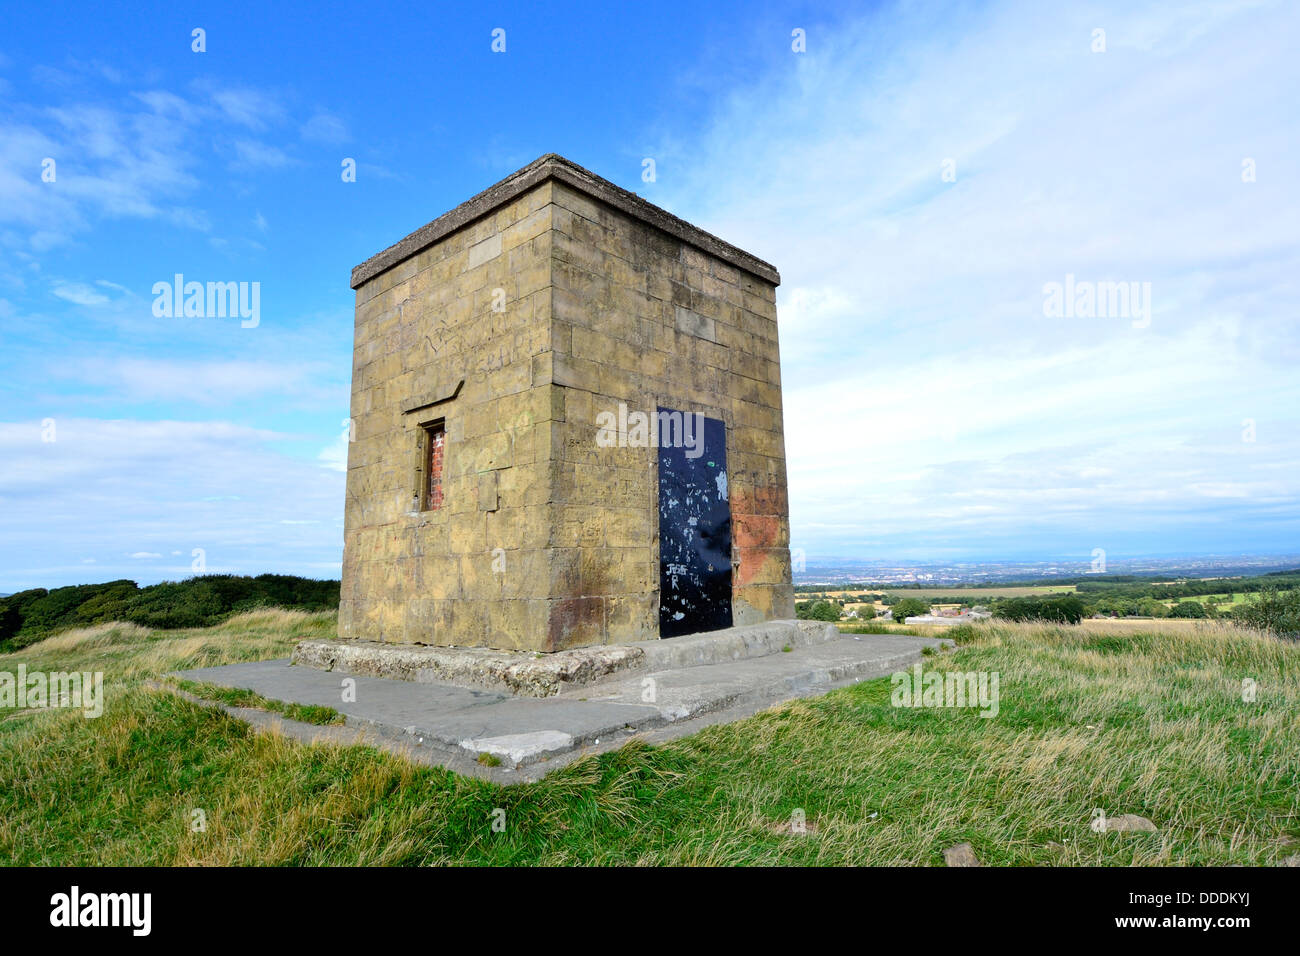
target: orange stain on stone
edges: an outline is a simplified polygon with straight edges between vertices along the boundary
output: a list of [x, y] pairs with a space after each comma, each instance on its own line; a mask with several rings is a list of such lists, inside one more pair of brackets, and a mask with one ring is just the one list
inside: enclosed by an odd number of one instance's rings
[[782, 515], [786, 514], [787, 502], [786, 488], [780, 486], [753, 488], [733, 487], [731, 502], [733, 545], [733, 593], [745, 587], [758, 577], [765, 561], [769, 559], [768, 550], [779, 547]]

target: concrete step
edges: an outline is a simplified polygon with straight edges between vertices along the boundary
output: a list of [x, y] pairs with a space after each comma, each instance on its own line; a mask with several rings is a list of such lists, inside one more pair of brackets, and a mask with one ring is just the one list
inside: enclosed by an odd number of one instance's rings
[[785, 652], [719, 663], [673, 668], [645, 668], [632, 675], [610, 678], [590, 686], [564, 690], [559, 699], [583, 699], [599, 703], [652, 704], [667, 721], [685, 720], [734, 706], [761, 705], [811, 693], [848, 682], [884, 676], [906, 668], [922, 656], [924, 645], [942, 643], [928, 639], [893, 635], [839, 635], [837, 640], [808, 645]]
[[426, 683], [448, 683], [496, 690], [517, 696], [548, 697], [568, 688], [591, 685], [617, 673], [707, 665], [754, 658], [837, 640], [842, 635], [827, 622], [781, 620], [668, 639], [578, 648], [547, 654], [469, 647], [445, 647], [320, 639], [302, 640], [294, 651], [293, 663], [321, 670]]
[[636, 642], [628, 646], [640, 649], [643, 655], [638, 670], [655, 670], [710, 665], [762, 657], [838, 640], [842, 635], [835, 626], [827, 622], [794, 620], [780, 620], [673, 638]]

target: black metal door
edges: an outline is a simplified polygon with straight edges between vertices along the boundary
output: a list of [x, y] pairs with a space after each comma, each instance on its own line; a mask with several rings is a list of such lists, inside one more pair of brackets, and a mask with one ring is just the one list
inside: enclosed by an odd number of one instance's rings
[[[657, 424], [659, 440], [660, 635], [665, 638], [732, 626], [730, 509], [727, 486], [725, 423], [700, 416], [687, 420], [688, 415], [660, 408]], [[684, 441], [665, 441], [665, 416], [679, 416], [685, 430], [677, 432]], [[692, 428], [692, 423], [702, 423], [702, 428]]]

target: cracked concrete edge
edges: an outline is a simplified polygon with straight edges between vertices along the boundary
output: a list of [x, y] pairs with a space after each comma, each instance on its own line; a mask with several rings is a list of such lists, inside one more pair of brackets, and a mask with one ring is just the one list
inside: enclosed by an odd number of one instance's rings
[[516, 696], [546, 698], [571, 688], [587, 686], [621, 672], [712, 664], [773, 654], [785, 650], [839, 639], [842, 635], [832, 624], [812, 621], [777, 620], [664, 640], [652, 640], [620, 645], [597, 645], [544, 654], [473, 647], [444, 647], [330, 639], [308, 639], [297, 644], [291, 663], [321, 670], [425, 683], [438, 682], [495, 690]]
[[632, 669], [643, 663], [644, 651], [632, 645], [611, 645], [582, 648], [546, 655], [460, 647], [405, 646], [373, 642], [312, 639], [297, 644], [291, 663], [326, 671], [427, 683], [439, 682], [496, 690], [516, 696], [542, 698], [556, 695], [563, 687], [589, 684], [619, 671]]
[[392, 730], [384, 726], [345, 716], [345, 724], [321, 725], [289, 719], [280, 714], [255, 708], [236, 707], [217, 701], [199, 697], [165, 682], [149, 681], [144, 684], [149, 690], [174, 694], [196, 705], [221, 712], [250, 725], [254, 732], [278, 734], [305, 745], [348, 746], [369, 746], [425, 767], [437, 768], [501, 784], [513, 784], [539, 779], [542, 773], [523, 778], [507, 767], [491, 767], [478, 763], [477, 755], [458, 747], [449, 747], [435, 740], [425, 740]]

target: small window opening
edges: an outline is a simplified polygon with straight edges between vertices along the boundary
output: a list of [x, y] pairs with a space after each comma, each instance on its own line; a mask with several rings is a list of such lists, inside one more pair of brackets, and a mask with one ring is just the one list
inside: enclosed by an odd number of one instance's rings
[[443, 470], [445, 446], [445, 421], [439, 421], [423, 426], [424, 436], [424, 473], [423, 490], [421, 498], [421, 511], [435, 511], [441, 508], [443, 501]]

